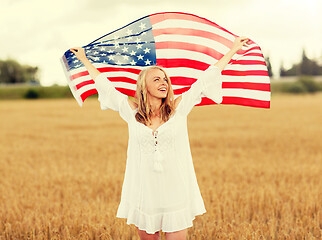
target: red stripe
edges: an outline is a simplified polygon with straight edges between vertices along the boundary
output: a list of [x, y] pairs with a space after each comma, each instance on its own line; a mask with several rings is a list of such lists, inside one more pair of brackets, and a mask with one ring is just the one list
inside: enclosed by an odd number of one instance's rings
[[92, 80], [87, 80], [89, 81], [84, 81], [76, 85], [76, 88], [77, 90], [84, 86], [91, 84], [95, 84], [96, 83]]
[[141, 70], [140, 69], [130, 68], [114, 67], [102, 67], [97, 69], [101, 72], [118, 72], [120, 71], [133, 73], [135, 74], [139, 74]]
[[182, 94], [183, 93], [187, 91], [192, 87], [190, 86], [181, 88], [177, 89], [174, 89], [173, 91], [174, 95]]
[[266, 65], [265, 61], [255, 60], [242, 60], [236, 59], [238, 60], [231, 60], [230, 63], [233, 64], [248, 65], [263, 65], [267, 66]]
[[222, 84], [222, 88], [229, 88], [244, 89], [255, 90], [266, 91], [270, 91], [270, 84], [268, 83], [260, 83], [242, 82], [223, 82]]
[[88, 96], [95, 94], [97, 94], [97, 90], [95, 89], [91, 89], [87, 91], [86, 91], [80, 95], [81, 98], [84, 103], [84, 101]]
[[170, 77], [171, 84], [174, 85], [190, 85], [194, 83], [197, 79], [196, 78], [186, 77], [181, 77], [178, 76], [174, 77]]
[[124, 94], [130, 96], [134, 97], [135, 96], [135, 92], [137, 91], [130, 89], [123, 88], [117, 87], [115, 89]]
[[[236, 97], [231, 97], [223, 96], [223, 102], [222, 100], [221, 104], [229, 104], [247, 106], [251, 107], [266, 108], [270, 108], [270, 101], [266, 101], [253, 99]], [[202, 97], [202, 101], [198, 104], [194, 105], [197, 106], [210, 105], [217, 104], [217, 103], [210, 99], [206, 97]]]
[[136, 84], [136, 80], [132, 79], [133, 78], [123, 77], [108, 77], [109, 80], [113, 82], [123, 82], [127, 83]]
[[221, 59], [224, 56], [221, 53], [211, 48], [201, 45], [194, 44], [190, 43], [180, 42], [167, 41], [165, 42], [156, 42], [155, 45], [156, 49], [178, 49], [192, 51], [202, 53], [212, 57], [216, 59], [217, 60]]
[[174, 35], [181, 35], [196, 36], [205, 38], [213, 40], [226, 46], [229, 48], [230, 48], [233, 46], [233, 42], [217, 34], [211, 32], [200, 30], [193, 29], [171, 28], [167, 28], [165, 29], [156, 29], [152, 30], [153, 32], [154, 37], [165, 34]]
[[206, 70], [209, 66], [209, 64], [202, 62], [194, 60], [188, 59], [157, 59], [157, 65], [165, 68], [169, 68], [184, 67], [196, 69], [201, 70]]
[[81, 72], [71, 75], [71, 79], [73, 80], [78, 78], [81, 77], [89, 75], [88, 71], [84, 71], [82, 72]]
[[230, 70], [223, 70], [222, 73], [222, 75], [237, 76], [268, 76], [268, 71], [264, 70], [250, 70], [246, 71]]
[[263, 54], [261, 53], [255, 53], [257, 52], [254, 53], [250, 52], [252, 53], [247, 53], [242, 56], [255, 56], [262, 57], [264, 60]]
[[253, 107], [268, 108], [270, 108], [270, 101], [260, 100], [247, 98], [237, 97], [232, 97], [224, 96], [223, 98], [223, 102], [220, 104], [234, 104]]

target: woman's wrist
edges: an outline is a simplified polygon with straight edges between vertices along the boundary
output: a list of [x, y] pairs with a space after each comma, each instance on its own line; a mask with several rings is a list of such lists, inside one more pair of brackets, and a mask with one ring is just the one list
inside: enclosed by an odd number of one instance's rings
[[239, 50], [240, 49], [232, 48], [228, 51], [231, 52], [233, 54], [237, 53]]
[[79, 59], [84, 65], [89, 62], [89, 61], [87, 57], [86, 57]]

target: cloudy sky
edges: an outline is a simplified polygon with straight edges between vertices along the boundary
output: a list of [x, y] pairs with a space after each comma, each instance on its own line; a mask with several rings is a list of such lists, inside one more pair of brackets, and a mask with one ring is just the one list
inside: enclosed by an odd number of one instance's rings
[[83, 46], [102, 36], [139, 18], [153, 13], [167, 11], [177, 11], [191, 13], [207, 18], [239, 36], [247, 36], [257, 43], [261, 48], [265, 57], [269, 56], [272, 64], [274, 73], [278, 73], [282, 61], [287, 69], [292, 64], [300, 61], [303, 47], [310, 58], [322, 58], [322, 0], [316, 0], [216, 0], [117, 0], [1, 0], [0, 9], [0, 59], [14, 58], [21, 63], [40, 67], [41, 85], [48, 86], [53, 84], [68, 85], [59, 59], [68, 48], [79, 46]]

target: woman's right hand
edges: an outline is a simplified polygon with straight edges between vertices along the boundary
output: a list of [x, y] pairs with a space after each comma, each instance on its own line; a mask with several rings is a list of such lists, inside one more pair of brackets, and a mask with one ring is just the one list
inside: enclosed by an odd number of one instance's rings
[[81, 61], [82, 62], [87, 59], [84, 48], [80, 47], [76, 47], [74, 48], [70, 48], [69, 50], [76, 55], [77, 59]]

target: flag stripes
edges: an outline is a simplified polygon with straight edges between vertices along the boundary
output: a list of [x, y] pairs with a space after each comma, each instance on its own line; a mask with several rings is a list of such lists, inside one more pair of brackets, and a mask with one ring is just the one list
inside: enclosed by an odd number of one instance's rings
[[[192, 14], [173, 12], [171, 13], [157, 13], [142, 18], [96, 40], [85, 47], [94, 49], [89, 55], [94, 65], [99, 71], [108, 73], [108, 78], [113, 84], [117, 90], [124, 94], [135, 97], [136, 83], [139, 72], [154, 61], [160, 66], [164, 67], [170, 78], [175, 96], [187, 91], [200, 75], [210, 64], [214, 64], [228, 52], [237, 36], [215, 23]], [[270, 108], [270, 81], [264, 57], [259, 46], [255, 42], [250, 41], [249, 47], [244, 47], [235, 54], [222, 72], [223, 104], [231, 104], [264, 108]], [[70, 88], [76, 100], [81, 105], [88, 96], [97, 93], [94, 83], [85, 67], [77, 64], [77, 59], [73, 60], [71, 55], [65, 53], [63, 60]], [[206, 97], [202, 97], [202, 102], [196, 105], [217, 104]], [[99, 58], [104, 55], [105, 59]]]

